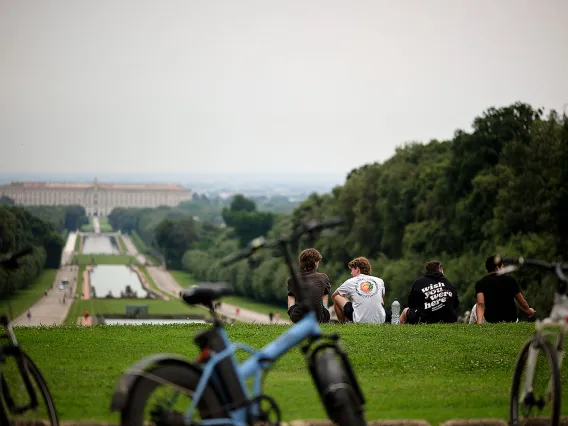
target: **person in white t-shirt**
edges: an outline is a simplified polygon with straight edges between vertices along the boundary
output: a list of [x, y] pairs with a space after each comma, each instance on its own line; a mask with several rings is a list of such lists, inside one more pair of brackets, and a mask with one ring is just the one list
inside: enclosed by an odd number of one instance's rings
[[357, 323], [365, 323], [384, 324], [386, 316], [383, 299], [385, 292], [384, 280], [371, 275], [371, 266], [368, 260], [364, 257], [358, 257], [349, 262], [348, 266], [351, 270], [352, 277], [344, 282], [332, 295], [335, 310], [338, 320], [342, 323], [347, 320]]

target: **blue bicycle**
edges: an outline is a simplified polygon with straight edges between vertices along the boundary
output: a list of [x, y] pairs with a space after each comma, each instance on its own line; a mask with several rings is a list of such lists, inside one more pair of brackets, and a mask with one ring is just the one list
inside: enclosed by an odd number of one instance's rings
[[[300, 302], [305, 316], [278, 338], [260, 350], [256, 350], [246, 345], [230, 341], [226, 330], [214, 310], [214, 301], [233, 292], [229, 285], [208, 283], [193, 287], [179, 294], [190, 305], [201, 304], [208, 307], [213, 317], [213, 327], [195, 336], [195, 341], [201, 352], [194, 363], [178, 355], [158, 354], [140, 361], [123, 374], [113, 395], [111, 410], [121, 412], [121, 426], [142, 426], [149, 423], [157, 426], [220, 425], [280, 425], [281, 414], [276, 400], [262, 392], [262, 373], [290, 349], [306, 340], [302, 350], [307, 360], [308, 367], [321, 400], [330, 419], [340, 426], [366, 426], [364, 415], [364, 397], [346, 354], [339, 345], [339, 335], [323, 335], [314, 312]], [[303, 224], [293, 235], [269, 242], [261, 237], [252, 241], [247, 248], [224, 260], [225, 265], [247, 258], [261, 248], [280, 248], [291, 274], [301, 291], [303, 283], [295, 271], [288, 248], [306, 234], [313, 236], [322, 230], [340, 225], [342, 219], [333, 219], [322, 222], [311, 221]], [[235, 353], [238, 349], [250, 353], [250, 357], [240, 364], [236, 362]], [[161, 386], [170, 387], [161, 395]], [[251, 386], [247, 386], [247, 379], [253, 378]], [[304, 300], [300, 294], [298, 300]]]

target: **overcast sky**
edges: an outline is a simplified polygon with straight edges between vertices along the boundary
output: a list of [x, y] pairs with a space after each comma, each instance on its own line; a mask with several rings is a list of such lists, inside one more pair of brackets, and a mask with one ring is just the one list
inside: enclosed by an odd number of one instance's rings
[[568, 0], [399, 0], [383, 1], [295, 0], [160, 1], [0, 0], [0, 168], [1, 172], [178, 173], [306, 173], [345, 174], [353, 168], [392, 157], [396, 146], [406, 142], [451, 138], [456, 128], [469, 129], [474, 117], [490, 106], [503, 106], [518, 100], [561, 111], [568, 100]]

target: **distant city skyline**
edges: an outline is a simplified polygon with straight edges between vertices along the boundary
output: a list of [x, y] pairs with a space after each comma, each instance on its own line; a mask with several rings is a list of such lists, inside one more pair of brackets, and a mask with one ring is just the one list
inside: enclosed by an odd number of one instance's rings
[[568, 0], [500, 0], [495, 2], [474, 0], [409, 0], [402, 2], [390, 0], [273, 0], [212, 0], [204, 2], [189, 0], [118, 0], [97, 2], [0, 0], [0, 171], [8, 173], [112, 175], [217, 174], [253, 173], [262, 176], [315, 174], [345, 176], [354, 168], [390, 158], [403, 143], [450, 139], [458, 128], [469, 131], [474, 118], [490, 107], [502, 107], [521, 100], [537, 108], [561, 110], [568, 101], [568, 55], [562, 53], [568, 45]]

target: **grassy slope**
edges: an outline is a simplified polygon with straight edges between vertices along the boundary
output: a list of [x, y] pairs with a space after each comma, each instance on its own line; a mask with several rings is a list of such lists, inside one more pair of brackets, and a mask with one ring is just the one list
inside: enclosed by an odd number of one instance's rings
[[267, 314], [271, 312], [276, 313], [280, 313], [281, 318], [288, 319], [287, 311], [285, 308], [264, 303], [255, 301], [244, 297], [238, 296], [225, 296], [220, 301], [246, 309]]
[[[405, 418], [426, 419], [434, 425], [452, 418], [506, 417], [511, 377], [517, 354], [524, 340], [533, 333], [534, 324], [521, 323], [484, 326], [448, 325], [414, 326], [324, 325], [323, 332], [340, 332], [367, 399], [367, 419], [386, 419]], [[197, 352], [189, 336], [203, 329], [202, 325], [171, 325], [167, 326], [100, 326], [89, 328], [66, 328], [18, 329], [17, 334], [23, 346], [38, 363], [49, 384], [62, 419], [91, 419], [117, 421], [118, 416], [108, 411], [111, 395], [121, 373], [134, 362], [154, 353], [166, 352], [183, 354], [191, 359]], [[279, 360], [267, 376], [264, 391], [279, 401], [284, 420], [325, 417], [299, 349], [297, 348]], [[228, 328], [230, 337], [259, 348], [272, 340], [288, 327], [280, 326], [238, 324]], [[562, 369], [562, 381], [568, 380], [568, 363]], [[568, 404], [563, 404], [563, 415], [568, 414]]]
[[128, 251], [126, 246], [122, 238], [123, 237], [119, 235], [117, 238], [118, 244], [123, 254], [126, 254]]
[[77, 311], [81, 315], [86, 309], [91, 315], [102, 314], [125, 314], [126, 305], [148, 305], [149, 309], [148, 314], [187, 314], [206, 315], [206, 310], [195, 307], [191, 307], [176, 299], [168, 301], [147, 299], [90, 299], [77, 301]]
[[8, 300], [0, 300], [0, 313], [5, 313], [10, 314], [10, 307], [14, 318], [22, 314], [32, 305], [43, 296], [46, 290], [51, 287], [55, 280], [57, 270], [53, 269], [44, 269], [29, 288], [19, 291], [11, 296]]
[[83, 280], [83, 274], [86, 267], [82, 264], [79, 268], [77, 283], [76, 295], [78, 295], [78, 298], [74, 299], [68, 313], [63, 325], [75, 325], [77, 322], [77, 318], [82, 315], [83, 311], [81, 308], [81, 303]]
[[101, 232], [111, 232], [114, 230], [113, 229], [109, 222], [107, 217], [105, 216], [103, 216], [99, 218], [99, 223]]
[[[280, 313], [282, 318], [288, 318], [287, 311], [285, 308], [259, 302], [240, 296], [225, 296], [220, 301], [254, 311], [268, 314], [269, 312]], [[197, 280], [189, 273], [185, 271], [175, 270], [170, 270], [169, 272], [179, 285], [185, 288], [193, 284], [197, 284]]]
[[149, 248], [136, 232], [137, 231], [132, 231], [130, 237], [138, 252], [146, 257], [150, 264], [156, 266], [161, 264], [161, 261], [155, 256], [151, 253]]
[[75, 247], [74, 249], [76, 253], [80, 253], [81, 251], [81, 236], [77, 234], [75, 243]]

